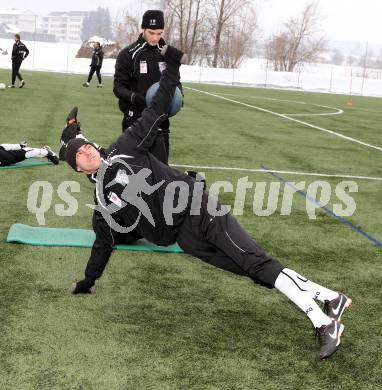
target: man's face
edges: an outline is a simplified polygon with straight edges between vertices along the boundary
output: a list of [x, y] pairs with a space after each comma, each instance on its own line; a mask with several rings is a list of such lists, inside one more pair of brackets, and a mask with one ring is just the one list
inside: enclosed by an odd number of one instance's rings
[[99, 151], [89, 144], [87, 144], [80, 147], [77, 152], [76, 157], [77, 170], [85, 173], [86, 174], [91, 174], [97, 171], [101, 164], [101, 159]]
[[157, 45], [164, 31], [163, 29], [154, 29], [156, 30], [150, 29], [144, 29], [143, 32], [143, 36], [144, 38], [150, 46], [154, 46]]

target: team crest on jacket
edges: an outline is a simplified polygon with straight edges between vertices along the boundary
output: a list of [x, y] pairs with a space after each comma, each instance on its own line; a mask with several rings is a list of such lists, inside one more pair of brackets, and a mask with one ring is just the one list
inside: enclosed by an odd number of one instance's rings
[[159, 70], [161, 73], [166, 69], [166, 62], [158, 62]]
[[115, 182], [119, 184], [124, 185], [124, 186], [128, 184], [130, 180], [129, 181], [129, 176], [124, 169], [119, 169], [117, 173], [115, 178]]

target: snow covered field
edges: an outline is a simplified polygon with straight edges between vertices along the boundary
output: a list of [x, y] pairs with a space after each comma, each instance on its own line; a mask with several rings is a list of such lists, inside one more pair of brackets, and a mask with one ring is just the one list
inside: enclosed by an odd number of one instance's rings
[[[350, 67], [321, 64], [312, 64], [307, 66], [300, 72], [276, 72], [267, 70], [266, 61], [259, 59], [249, 59], [238, 69], [221, 69], [192, 66], [181, 66], [181, 73], [182, 81], [187, 82], [221, 83], [226, 84], [297, 89], [312, 91], [348, 94], [350, 90], [350, 85], [352, 81], [352, 94], [359, 95], [382, 97], [382, 79], [362, 78], [362, 70], [358, 68], [352, 69], [352, 76]], [[31, 41], [24, 41], [30, 51], [30, 55], [22, 65], [22, 70], [33, 70], [83, 74], [87, 74], [89, 70], [90, 59], [75, 58], [81, 44], [35, 42]], [[13, 40], [7, 39], [0, 39], [0, 48], [8, 51], [8, 55], [0, 55], [0, 68], [11, 69], [11, 63], [10, 54], [12, 50]], [[102, 71], [103, 75], [114, 75], [115, 59], [104, 59]], [[0, 82], [9, 82], [9, 80], [0, 80]]]

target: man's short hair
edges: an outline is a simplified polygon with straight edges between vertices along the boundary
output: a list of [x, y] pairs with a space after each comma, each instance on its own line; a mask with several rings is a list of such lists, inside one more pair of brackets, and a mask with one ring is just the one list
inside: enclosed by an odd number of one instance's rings
[[18, 40], [20, 40], [20, 34], [15, 34], [14, 37]]

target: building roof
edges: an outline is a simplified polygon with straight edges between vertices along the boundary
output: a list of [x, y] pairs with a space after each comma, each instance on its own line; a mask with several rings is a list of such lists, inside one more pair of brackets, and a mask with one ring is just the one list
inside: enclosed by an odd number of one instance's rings
[[27, 12], [31, 12], [26, 9], [0, 9], [0, 15], [21, 15]]
[[70, 15], [73, 16], [87, 16], [89, 13], [89, 11], [71, 11], [67, 13]]
[[14, 33], [12, 34], [20, 33], [20, 29], [16, 26], [11, 24], [1, 23], [0, 24], [0, 30], [5, 33]]
[[48, 15], [48, 17], [55, 17], [60, 16], [64, 17], [75, 16], [86, 16], [90, 13], [87, 11], [70, 11], [68, 12], [50, 12]]
[[90, 37], [87, 41], [89, 43], [93, 43], [98, 42], [103, 46], [111, 45], [116, 43], [116, 42], [100, 37], [95, 35], [95, 36]]

